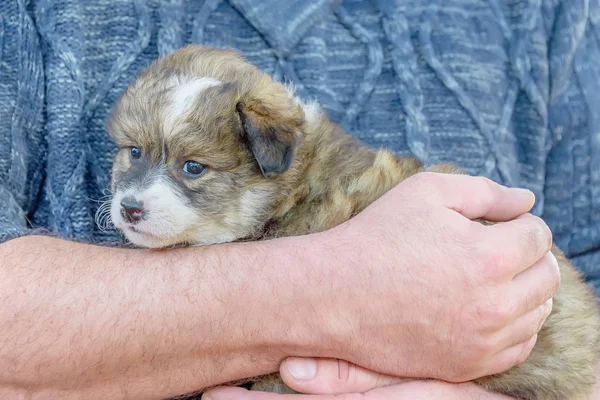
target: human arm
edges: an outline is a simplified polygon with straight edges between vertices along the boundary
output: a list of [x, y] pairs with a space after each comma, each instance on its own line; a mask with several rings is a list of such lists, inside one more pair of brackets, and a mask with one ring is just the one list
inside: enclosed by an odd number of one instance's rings
[[[555, 293], [559, 279], [552, 263], [535, 262], [547, 253], [550, 236], [540, 221], [532, 216], [503, 224], [503, 229], [482, 226], [461, 216], [511, 220], [529, 209], [533, 198], [477, 178], [426, 174], [404, 182], [342, 227], [318, 234], [260, 242], [228, 244], [163, 251], [153, 251], [106, 248], [41, 237], [25, 237], [0, 244], [0, 302], [0, 385], [6, 396], [17, 391], [33, 394], [55, 393], [62, 398], [107, 397], [159, 398], [276, 370], [283, 359], [290, 355], [340, 358], [385, 373], [401, 376], [426, 376], [450, 380], [463, 380], [506, 369], [529, 355], [537, 330], [550, 310], [542, 304]], [[528, 283], [506, 278], [515, 270], [536, 263], [528, 277], [539, 283], [535, 292], [525, 291], [501, 311], [494, 307], [500, 298]], [[509, 238], [501, 251], [491, 244]], [[523, 242], [511, 241], [509, 237], [528, 238]], [[481, 279], [471, 279], [480, 271], [486, 272]], [[446, 329], [428, 329], [435, 322]], [[500, 251], [505, 264], [496, 264]], [[395, 357], [378, 357], [394, 351]], [[469, 304], [479, 304], [476, 309], [465, 307]], [[514, 326], [524, 317], [527, 323]], [[484, 247], [464, 247], [476, 243]]]
[[303, 331], [296, 338], [285, 332], [287, 324], [281, 323], [294, 312], [271, 299], [285, 299], [280, 290], [294, 290], [277, 279], [283, 275], [272, 270], [303, 261], [300, 243], [282, 240], [275, 247], [268, 244], [257, 246], [241, 244], [182, 249], [175, 251], [149, 251], [107, 248], [38, 236], [28, 236], [0, 245], [1, 282], [0, 335], [0, 385], [6, 392], [3, 398], [12, 398], [13, 391], [60, 398], [105, 397], [163, 398], [234, 379], [275, 369], [283, 357], [309, 345], [302, 342]]

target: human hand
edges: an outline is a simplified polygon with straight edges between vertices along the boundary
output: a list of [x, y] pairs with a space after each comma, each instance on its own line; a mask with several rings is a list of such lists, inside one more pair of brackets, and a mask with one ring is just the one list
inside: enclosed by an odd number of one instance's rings
[[238, 388], [217, 388], [206, 393], [203, 398], [209, 400], [300, 400], [304, 399], [319, 400], [400, 400], [404, 399], [417, 400], [458, 400], [475, 398], [482, 400], [510, 400], [511, 397], [489, 392], [482, 388], [471, 383], [453, 384], [439, 381], [427, 380], [405, 380], [373, 372], [341, 360], [325, 359], [305, 359], [291, 358], [282, 363], [280, 372], [282, 377], [287, 385], [304, 395], [282, 395], [260, 392], [253, 392]]
[[[433, 378], [453, 382], [461, 382], [504, 371], [525, 360], [534, 346], [538, 332], [551, 310], [553, 297], [561, 282], [556, 258], [550, 253], [552, 242], [551, 233], [542, 220], [527, 213], [535, 202], [531, 192], [506, 188], [483, 178], [425, 173], [414, 176], [398, 185], [350, 221], [315, 237], [324, 247], [315, 258], [322, 257], [319, 268], [311, 270], [314, 285], [305, 294], [312, 295], [318, 329], [331, 329], [329, 343], [315, 343], [315, 348], [330, 348], [325, 357], [345, 359], [369, 369], [397, 376]], [[504, 223], [488, 226], [472, 221], [479, 218]]]

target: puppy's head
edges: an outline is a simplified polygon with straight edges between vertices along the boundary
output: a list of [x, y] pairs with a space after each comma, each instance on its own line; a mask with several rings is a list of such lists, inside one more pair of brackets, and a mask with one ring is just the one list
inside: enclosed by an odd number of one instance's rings
[[284, 189], [297, 175], [294, 167], [305, 121], [303, 104], [293, 97], [285, 87], [274, 81], [231, 51], [195, 46], [189, 46], [155, 62], [132, 83], [117, 103], [108, 121], [108, 130], [119, 147], [113, 166], [111, 188], [113, 192], [111, 215], [115, 227], [122, 231], [128, 240], [139, 246], [155, 248], [184, 244], [209, 244], [236, 240], [256, 234], [269, 219], [276, 204], [284, 195]]

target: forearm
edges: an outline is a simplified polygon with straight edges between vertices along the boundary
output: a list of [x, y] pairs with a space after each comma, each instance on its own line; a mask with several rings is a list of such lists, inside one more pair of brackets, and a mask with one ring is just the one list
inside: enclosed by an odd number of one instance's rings
[[[0, 289], [1, 296], [0, 321], [0, 384], [4, 388], [26, 389], [31, 392], [61, 393], [61, 397], [111, 397], [135, 394], [136, 398], [158, 398], [178, 394], [230, 380], [276, 370], [281, 359], [303, 346], [304, 333], [290, 331], [291, 312], [283, 298], [298, 289], [289, 285], [293, 280], [278, 281], [275, 269], [291, 263], [289, 242], [226, 245], [165, 251], [149, 251], [105, 248], [40, 237], [27, 237], [0, 245]], [[302, 251], [298, 251], [296, 262], [301, 262]]]

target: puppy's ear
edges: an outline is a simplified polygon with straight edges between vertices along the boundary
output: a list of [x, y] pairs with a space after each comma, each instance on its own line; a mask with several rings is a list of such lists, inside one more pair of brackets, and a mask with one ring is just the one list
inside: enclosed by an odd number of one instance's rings
[[287, 101], [282, 102], [278, 107], [270, 106], [264, 102], [253, 100], [245, 102], [241, 101], [237, 103], [236, 110], [241, 120], [244, 137], [264, 176], [268, 178], [281, 174], [288, 170], [292, 163], [299, 143], [301, 126], [303, 121], [301, 110], [297, 110], [289, 103], [289, 109], [283, 105], [288, 105]]

